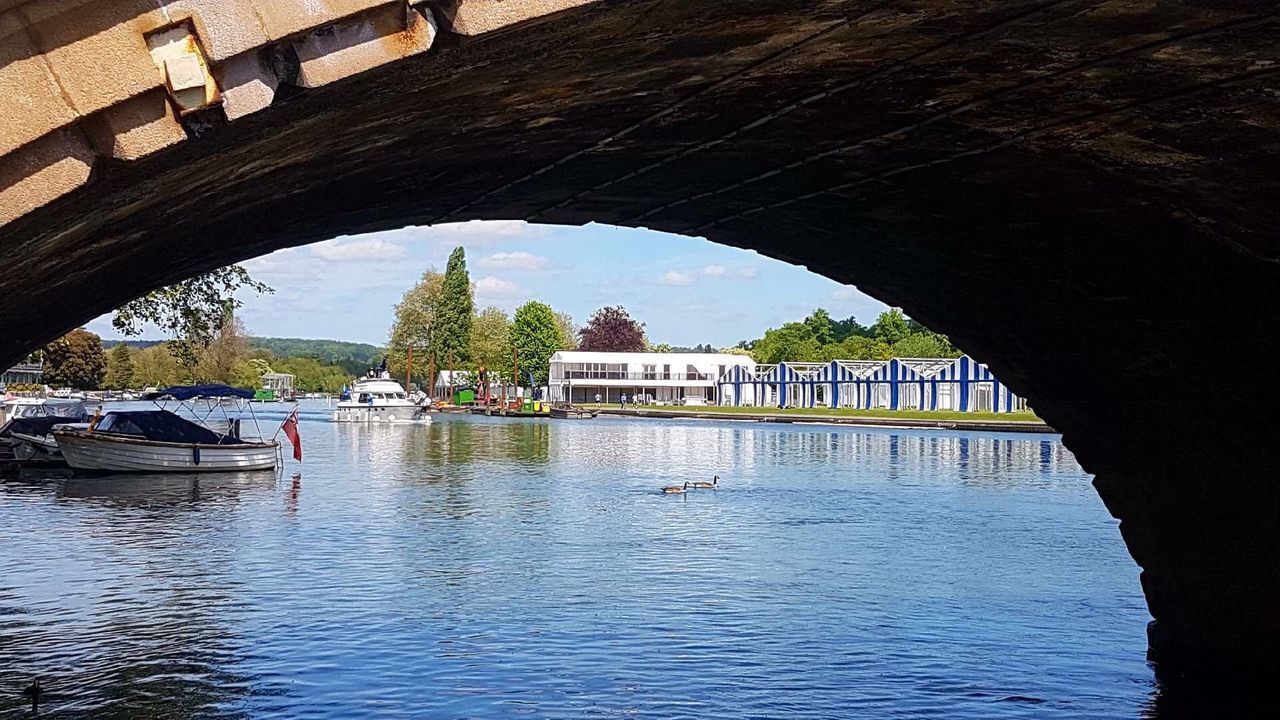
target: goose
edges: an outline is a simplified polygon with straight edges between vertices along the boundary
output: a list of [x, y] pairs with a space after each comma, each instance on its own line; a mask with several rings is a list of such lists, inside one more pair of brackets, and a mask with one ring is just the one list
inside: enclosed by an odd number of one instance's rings
[[690, 484], [691, 483], [686, 482], [681, 486], [665, 486], [661, 488], [661, 491], [666, 494], [682, 494], [686, 492]]
[[711, 482], [699, 481], [691, 483], [691, 486], [696, 489], [717, 489], [718, 483], [718, 475], [716, 475]]

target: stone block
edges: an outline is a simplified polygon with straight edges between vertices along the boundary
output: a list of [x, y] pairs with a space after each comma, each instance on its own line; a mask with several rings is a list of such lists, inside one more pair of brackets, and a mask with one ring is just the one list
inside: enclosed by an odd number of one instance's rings
[[99, 155], [124, 160], [134, 160], [185, 140], [187, 136], [173, 110], [164, 90], [157, 89], [118, 104], [86, 119], [82, 125], [93, 147]]
[[522, 21], [591, 3], [598, 0], [454, 0], [446, 10], [442, 11], [442, 21], [450, 32], [462, 35], [473, 36], [493, 31]]
[[95, 157], [90, 145], [80, 133], [72, 129], [62, 129], [46, 135], [6, 156], [0, 162], [0, 226], [22, 216], [83, 185], [89, 178]]
[[37, 10], [41, 19], [32, 23], [32, 33], [71, 106], [79, 115], [88, 115], [157, 87], [163, 83], [163, 76], [152, 60], [144, 36], [170, 22], [154, 0], [114, 0], [110, 2], [81, 3], [76, 0], [50, 0], [22, 7], [34, 21]]
[[228, 59], [215, 69], [215, 75], [222, 90], [222, 106], [227, 120], [233, 120], [266, 108], [272, 103], [279, 81], [274, 71], [265, 65], [257, 50], [238, 55]]
[[168, 0], [164, 5], [171, 21], [188, 21], [194, 26], [196, 34], [209, 62], [215, 64], [271, 42], [272, 38], [264, 28], [258, 16], [257, 3], [252, 0]]
[[293, 42], [300, 62], [298, 85], [305, 87], [318, 87], [359, 73], [386, 63], [425, 51], [430, 48], [436, 33], [434, 19], [428, 9], [420, 11], [400, 4], [395, 4], [353, 17], [307, 34]]
[[0, 104], [4, 105], [0, 117], [0, 158], [25, 144], [75, 120], [77, 116], [59, 90], [56, 79], [52, 76], [27, 32], [24, 18], [15, 11], [0, 14]]
[[202, 48], [197, 41], [189, 21], [179, 23], [148, 35], [146, 39], [153, 60], [162, 73], [169, 91], [179, 110], [184, 113], [210, 106], [220, 100], [219, 88], [205, 61]]
[[390, 2], [386, 0], [251, 0], [261, 26], [271, 39], [278, 40], [347, 18], [381, 6], [403, 6], [404, 2]]

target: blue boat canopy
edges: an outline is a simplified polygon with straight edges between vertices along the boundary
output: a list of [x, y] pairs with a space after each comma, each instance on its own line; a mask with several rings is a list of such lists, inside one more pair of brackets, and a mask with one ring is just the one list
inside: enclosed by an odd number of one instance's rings
[[204, 385], [182, 386], [173, 386], [156, 392], [146, 393], [142, 398], [146, 400], [153, 400], [168, 397], [178, 400], [187, 400], [199, 397], [235, 397], [243, 399], [251, 399], [255, 396], [253, 391], [219, 384], [208, 384]]
[[213, 445], [228, 444], [238, 444], [243, 442], [237, 438], [220, 435], [207, 428], [179, 416], [167, 410], [150, 410], [146, 411], [112, 411], [105, 414], [98, 423], [94, 431], [141, 437], [151, 441]]

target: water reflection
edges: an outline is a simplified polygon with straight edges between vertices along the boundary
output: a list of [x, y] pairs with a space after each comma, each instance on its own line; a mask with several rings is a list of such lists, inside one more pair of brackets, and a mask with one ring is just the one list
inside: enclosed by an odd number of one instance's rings
[[[576, 423], [441, 416], [430, 426], [358, 426], [303, 418], [307, 463], [281, 476], [77, 479], [0, 484], [0, 661], [15, 691], [0, 693], [0, 715], [23, 707], [17, 689], [37, 673], [46, 680], [48, 714], [70, 716], [315, 716], [500, 716], [773, 717], [1129, 717], [1170, 713], [1145, 664], [1142, 629], [1147, 619], [1132, 563], [1087, 477], [1054, 437], [613, 419]], [[657, 486], [721, 475], [723, 489], [667, 498]]]
[[[3, 495], [28, 499], [21, 518], [4, 516], [5, 572], [0, 585], [0, 664], [6, 670], [6, 684], [24, 684], [38, 676], [45, 691], [42, 716], [75, 717], [96, 713], [133, 717], [230, 716], [254, 686], [249, 676], [237, 670], [246, 652], [235, 621], [242, 580], [226, 574], [227, 561], [236, 553], [233, 527], [220, 526], [248, 496], [272, 493], [276, 482], [272, 472], [165, 476], [120, 475], [100, 478], [64, 478], [42, 487], [29, 483], [6, 485]], [[0, 693], [0, 714], [22, 711], [27, 703], [17, 691]], [[208, 513], [206, 518], [175, 523], [175, 513]], [[20, 521], [27, 532], [11, 532]], [[48, 503], [31, 503], [44, 495]]]
[[116, 474], [99, 477], [71, 477], [56, 484], [57, 497], [87, 501], [98, 501], [108, 505], [123, 506], [150, 506], [207, 501], [214, 502], [234, 502], [239, 494], [246, 491], [263, 490], [274, 487], [278, 477], [271, 471], [204, 473], [179, 473], [162, 475], [144, 474]]

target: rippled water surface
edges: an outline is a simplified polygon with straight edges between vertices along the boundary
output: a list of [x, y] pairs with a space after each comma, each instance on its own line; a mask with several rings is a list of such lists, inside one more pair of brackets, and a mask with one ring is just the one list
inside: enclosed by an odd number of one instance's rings
[[[1087, 477], [1055, 437], [716, 422], [605, 419], [556, 423], [441, 416], [430, 428], [332, 425], [317, 411], [302, 423], [307, 462], [283, 474], [3, 481], [0, 489], [0, 716], [26, 717], [20, 689], [36, 675], [47, 690], [41, 716], [184, 717], [943, 717], [947, 718], [1138, 717], [1149, 711], [1154, 690], [1144, 653], [1145, 610], [1134, 565]], [[663, 497], [658, 486], [721, 475], [722, 489]]]

